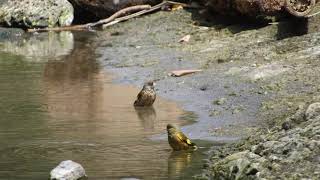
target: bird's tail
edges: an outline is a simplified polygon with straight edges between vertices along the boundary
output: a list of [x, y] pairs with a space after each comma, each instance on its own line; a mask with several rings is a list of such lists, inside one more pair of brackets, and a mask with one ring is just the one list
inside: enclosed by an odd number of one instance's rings
[[197, 150], [198, 148], [195, 143], [192, 143], [188, 146], [190, 146], [194, 149], [192, 150]]

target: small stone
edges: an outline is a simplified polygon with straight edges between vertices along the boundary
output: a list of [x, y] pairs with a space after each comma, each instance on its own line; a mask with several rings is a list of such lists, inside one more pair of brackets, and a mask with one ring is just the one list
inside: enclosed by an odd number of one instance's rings
[[252, 67], [257, 67], [257, 64], [255, 63], [250, 66]]
[[253, 153], [261, 155], [261, 153], [264, 149], [264, 148], [262, 144], [260, 144], [252, 146], [251, 150]]
[[221, 98], [219, 99], [214, 101], [213, 103], [217, 105], [222, 105], [226, 102], [226, 98]]
[[235, 92], [232, 92], [227, 95], [231, 96], [234, 96], [235, 97], [239, 95]]
[[276, 161], [277, 162], [281, 160], [282, 159], [275, 155], [270, 155], [269, 158], [271, 161]]
[[[114, 31], [116, 32], [113, 32], [109, 35], [113, 36], [117, 36], [124, 35], [124, 32]], [[129, 45], [134, 47], [136, 46], [133, 45]]]
[[225, 59], [218, 59], [217, 61], [220, 65], [220, 63], [224, 63], [228, 61]]
[[202, 91], [206, 91], [208, 87], [209, 86], [205, 84], [205, 85], [200, 86], [199, 90], [200, 89]]
[[232, 111], [232, 114], [237, 114], [244, 110], [244, 108], [240, 106], [239, 107], [235, 107]]
[[209, 116], [211, 117], [220, 115], [222, 113], [220, 111], [213, 109], [212, 111], [211, 109]]
[[86, 175], [84, 168], [79, 164], [70, 160], [65, 160], [67, 161], [62, 161], [59, 165], [50, 172], [50, 179], [53, 180], [76, 180], [82, 177], [85, 177]]
[[282, 129], [287, 130], [291, 129], [292, 127], [292, 122], [290, 121], [286, 121], [282, 123]]
[[292, 117], [291, 115], [290, 120], [294, 123], [300, 124], [301, 123], [307, 120], [305, 118], [306, 106], [303, 104], [301, 104], [301, 106], [300, 104], [296, 110], [296, 112]]
[[314, 103], [310, 105], [309, 106], [306, 111], [305, 114], [307, 120], [310, 120], [315, 118], [319, 116], [320, 116], [320, 103]]

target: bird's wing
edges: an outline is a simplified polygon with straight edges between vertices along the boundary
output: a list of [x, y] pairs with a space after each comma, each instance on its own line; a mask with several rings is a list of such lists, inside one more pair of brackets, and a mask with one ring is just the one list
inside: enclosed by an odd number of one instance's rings
[[140, 100], [142, 98], [143, 94], [144, 94], [142, 90], [138, 93], [137, 98], [137, 100]]
[[194, 145], [196, 144], [192, 143], [190, 139], [185, 136], [182, 132], [178, 132], [180, 133], [177, 133], [177, 137], [182, 141], [188, 144], [189, 145], [193, 146]]

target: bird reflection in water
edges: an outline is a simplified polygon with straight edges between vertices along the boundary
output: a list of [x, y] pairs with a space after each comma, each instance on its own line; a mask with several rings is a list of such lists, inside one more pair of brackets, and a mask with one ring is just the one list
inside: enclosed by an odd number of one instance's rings
[[168, 173], [169, 179], [173, 179], [180, 176], [183, 171], [191, 165], [192, 160], [192, 156], [194, 152], [195, 151], [172, 151], [169, 157], [168, 162]]
[[144, 130], [149, 131], [153, 131], [154, 129], [154, 125], [156, 118], [156, 112], [153, 106], [149, 106], [151, 107], [135, 107], [135, 110], [138, 117], [141, 121], [142, 124], [144, 128]]

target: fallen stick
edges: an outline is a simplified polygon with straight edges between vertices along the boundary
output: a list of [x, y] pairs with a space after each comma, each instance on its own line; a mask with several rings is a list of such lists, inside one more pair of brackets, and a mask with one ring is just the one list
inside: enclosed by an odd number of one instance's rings
[[123, 17], [117, 18], [110, 22], [103, 25], [103, 29], [110, 26], [118, 23], [124, 21], [140, 16], [160, 9], [164, 6], [169, 5], [181, 5], [183, 7], [188, 7], [188, 5], [183, 3], [168, 1], [163, 1], [163, 2], [151, 7], [150, 9], [146, 9], [129, 15]]
[[[68, 26], [60, 27], [49, 28], [27, 29], [27, 32], [37, 32], [56, 31], [60, 31], [79, 30], [88, 30], [94, 27], [105, 24], [103, 27], [104, 28], [108, 26], [110, 26], [119, 22], [128, 20], [129, 19], [143, 15], [160, 9], [164, 6], [169, 5], [180, 5], [183, 7], [187, 7], [188, 5], [183, 3], [168, 1], [163, 1], [163, 2], [151, 7], [150, 5], [140, 5], [128, 7], [120, 10], [115, 13], [111, 16], [105, 19], [100, 20], [96, 22], [79, 25]], [[123, 15], [126, 14], [130, 14], [131, 15], [123, 16]], [[135, 12], [137, 12], [132, 14], [129, 13]]]
[[69, 26], [50, 28], [33, 29], [29, 29], [26, 31], [31, 32], [38, 32], [53, 31], [57, 31], [76, 30], [87, 30], [93, 27], [107, 23], [111, 21], [112, 21], [118, 17], [123, 16], [121, 15], [127, 14], [133, 12], [139, 11], [151, 8], [151, 6], [149, 5], [136, 5], [138, 6], [133, 6], [122, 9], [118, 11], [111, 16], [105, 19], [103, 19], [93, 23], [89, 23], [80, 25]]

